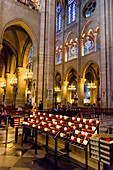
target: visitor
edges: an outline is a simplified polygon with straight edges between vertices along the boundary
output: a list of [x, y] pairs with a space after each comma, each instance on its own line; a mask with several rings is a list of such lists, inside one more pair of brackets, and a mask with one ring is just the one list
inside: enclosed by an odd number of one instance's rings
[[67, 102], [67, 111], [70, 111], [70, 104], [71, 103]]
[[7, 114], [6, 109], [5, 111], [3, 105], [0, 109], [0, 124], [2, 125], [6, 125], [7, 123]]
[[42, 100], [40, 100], [38, 110], [43, 110], [43, 105]]

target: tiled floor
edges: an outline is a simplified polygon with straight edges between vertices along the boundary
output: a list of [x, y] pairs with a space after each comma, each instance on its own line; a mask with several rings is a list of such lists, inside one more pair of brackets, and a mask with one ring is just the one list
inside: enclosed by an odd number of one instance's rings
[[[82, 170], [83, 168], [78, 167], [74, 164], [71, 164], [70, 162], [63, 159], [58, 159], [58, 164], [57, 168], [55, 167], [54, 158], [54, 152], [48, 152], [48, 154], [44, 148], [42, 148], [38, 149], [37, 154], [36, 156], [34, 153], [33, 145], [29, 143], [25, 144], [22, 146], [14, 143], [15, 133], [15, 129], [10, 127], [9, 126], [8, 133], [8, 142], [10, 142], [7, 146], [2, 142], [6, 140], [6, 130], [0, 128], [0, 170], [52, 170], [56, 169], [61, 170]], [[70, 155], [79, 161], [80, 161], [80, 157], [81, 159], [81, 162], [83, 162], [82, 160], [84, 157], [82, 159], [81, 155], [82, 155], [82, 151], [81, 153], [77, 153], [80, 151], [76, 150], [75, 149], [75, 153], [70, 153]], [[49, 147], [53, 147], [54, 149], [53, 140], [54, 139], [49, 139]], [[38, 143], [45, 142], [44, 140], [44, 136], [38, 138]], [[92, 162], [92, 166], [92, 167], [96, 167], [94, 166], [95, 162]], [[19, 133], [21, 133], [21, 129], [20, 128]], [[88, 169], [91, 170], [89, 169], [93, 170], [95, 169], [91, 168]], [[61, 143], [60, 145], [63, 147], [63, 146]], [[81, 164], [83, 164], [82, 163], [78, 162]], [[77, 156], [81, 156], [79, 157]], [[96, 163], [97, 164], [97, 161]]]

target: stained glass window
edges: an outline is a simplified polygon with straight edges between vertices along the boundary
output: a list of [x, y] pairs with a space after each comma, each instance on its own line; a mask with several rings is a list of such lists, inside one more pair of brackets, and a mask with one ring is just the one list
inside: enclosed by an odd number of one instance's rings
[[[90, 53], [94, 51], [94, 42], [90, 39], [87, 41], [85, 41], [84, 46], [84, 55]], [[88, 53], [87, 50], [87, 42], [88, 44]]]
[[84, 10], [84, 14], [86, 18], [90, 17], [94, 12], [96, 7], [96, 1], [94, 0], [86, 4]]
[[76, 20], [76, 0], [68, 0], [67, 11], [67, 24], [70, 24]]
[[61, 6], [59, 2], [57, 8], [56, 13], [57, 11], [56, 18], [56, 32], [60, 31], [61, 29], [62, 23], [62, 19]]

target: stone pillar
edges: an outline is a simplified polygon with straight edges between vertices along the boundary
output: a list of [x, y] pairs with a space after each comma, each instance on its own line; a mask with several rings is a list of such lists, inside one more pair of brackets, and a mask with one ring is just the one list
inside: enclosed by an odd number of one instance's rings
[[96, 105], [97, 106], [98, 106], [98, 102], [97, 99], [99, 96], [99, 85], [98, 81], [94, 81], [96, 88], [94, 91], [94, 102]]
[[1, 87], [1, 83], [5, 81], [5, 79], [1, 77], [0, 78], [0, 106], [3, 102], [4, 89], [2, 88]]
[[81, 56], [84, 56], [84, 40], [85, 39], [81, 38]]
[[68, 45], [69, 51], [69, 60], [70, 60], [71, 48], [71, 44]]
[[79, 107], [83, 107], [84, 105], [84, 84], [86, 80], [85, 78], [79, 78], [77, 85], [77, 89], [78, 99], [78, 105]]
[[89, 52], [89, 48], [88, 43], [89, 37], [86, 37], [87, 43], [87, 55]]
[[64, 46], [64, 61], [67, 62], [67, 46]]
[[62, 93], [61, 98], [61, 103], [65, 105], [67, 101], [66, 102], [67, 94], [67, 87], [69, 82], [68, 81], [64, 81], [62, 86], [61, 89], [61, 95]]
[[14, 74], [6, 73], [6, 92], [4, 105], [5, 107], [9, 106], [13, 106], [11, 105], [14, 103], [13, 99], [14, 101], [14, 96], [13, 87], [10, 83], [11, 79], [16, 77], [15, 76]]
[[17, 88], [16, 103], [16, 108], [20, 107], [20, 106], [24, 107], [25, 105], [25, 94], [26, 80], [25, 82], [24, 77], [29, 70], [30, 69], [26, 69], [24, 68], [18, 67], [17, 72]]
[[60, 56], [62, 51], [63, 50], [59, 49], [59, 65], [61, 62], [61, 56]]
[[95, 31], [94, 36], [94, 45], [95, 51], [96, 53], [97, 43], [97, 33]]
[[76, 49], [77, 45], [78, 44], [74, 43], [74, 60], [76, 57]]
[[94, 102], [94, 89], [90, 89], [90, 103], [93, 104]]

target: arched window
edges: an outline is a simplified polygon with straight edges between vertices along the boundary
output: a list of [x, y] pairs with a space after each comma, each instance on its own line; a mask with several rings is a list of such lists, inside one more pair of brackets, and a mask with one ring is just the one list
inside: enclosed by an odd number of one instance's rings
[[62, 23], [62, 19], [61, 6], [59, 2], [57, 7], [56, 14], [56, 32], [57, 32], [61, 30]]
[[32, 72], [32, 63], [33, 51], [33, 46], [32, 46], [29, 52], [27, 63], [27, 68], [31, 70]]
[[94, 52], [94, 44], [93, 40], [89, 39], [85, 41], [84, 46], [84, 55], [88, 54], [89, 53]]
[[70, 55], [70, 60], [73, 59], [74, 59], [74, 55], [75, 51], [74, 45], [71, 46]]
[[68, 25], [75, 21], [76, 19], [76, 0], [68, 0], [67, 9], [67, 23]]

